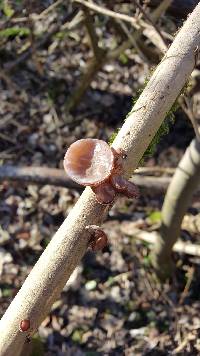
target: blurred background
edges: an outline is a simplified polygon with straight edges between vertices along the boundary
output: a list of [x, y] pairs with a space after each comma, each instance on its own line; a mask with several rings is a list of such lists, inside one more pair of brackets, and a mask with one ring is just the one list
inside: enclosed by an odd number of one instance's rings
[[[81, 138], [96, 138], [109, 141], [111, 137], [122, 125], [133, 104], [148, 81], [151, 74], [186, 18], [198, 1], [176, 0], [171, 2], [166, 12], [155, 13], [162, 1], [95, 1], [97, 8], [91, 9], [86, 1], [17, 1], [1, 0], [0, 5], [0, 315], [2, 316], [40, 255], [81, 194], [81, 189], [69, 186], [63, 170], [63, 157], [70, 144]], [[157, 145], [147, 152], [134, 179], [142, 191], [138, 202], [121, 197], [111, 210], [103, 227], [108, 234], [109, 244], [102, 253], [95, 254], [88, 252], [63, 291], [60, 298], [53, 306], [51, 312], [42, 323], [34, 339], [36, 355], [73, 355], [77, 356], [114, 355], [200, 355], [199, 291], [200, 285], [200, 257], [181, 253], [172, 255], [177, 269], [167, 282], [160, 284], [151, 265], [150, 244], [134, 237], [134, 229], [149, 232], [159, 229], [162, 205], [166, 188], [177, 165], [195, 134], [191, 123], [183, 109], [177, 105], [166, 119], [165, 135], [159, 138]], [[181, 234], [182, 240], [200, 244], [200, 201], [198, 191], [183, 220]], [[198, 120], [200, 95], [199, 80], [200, 74], [198, 63], [186, 88], [194, 109], [193, 114]], [[59, 169], [61, 180], [56, 182], [56, 171], [44, 169]], [[30, 167], [25, 173], [21, 168]], [[115, 15], [124, 14], [126, 18]]]

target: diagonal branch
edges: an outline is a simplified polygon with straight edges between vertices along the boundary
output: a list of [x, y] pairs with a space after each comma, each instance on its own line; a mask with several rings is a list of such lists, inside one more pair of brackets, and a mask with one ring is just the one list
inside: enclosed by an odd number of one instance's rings
[[[151, 17], [152, 21], [155, 21], [157, 18], [161, 17], [170, 6], [173, 0], [163, 0], [158, 6], [152, 13]], [[151, 5], [151, 1], [150, 4], [148, 5]]]
[[[199, 0], [173, 0], [170, 7], [169, 6], [168, 12], [175, 16], [176, 18], [179, 17], [180, 19], [187, 18], [188, 13], [192, 12], [199, 2]], [[149, 4], [151, 6], [157, 6], [160, 2], [160, 0], [151, 0]]]
[[[109, 207], [99, 204], [90, 188], [86, 188], [75, 206], [54, 236], [27, 278], [22, 287], [1, 320], [0, 325], [0, 342], [1, 356], [18, 356], [27, 340], [27, 335], [31, 336], [36, 330], [49, 311], [52, 305], [59, 296], [66, 282], [86, 251], [90, 237], [87, 226], [100, 224], [107, 214]], [[195, 63], [194, 54], [195, 47], [200, 46], [200, 4], [199, 4], [179, 32], [168, 52], [155, 71], [150, 80], [118, 134], [113, 144], [114, 149], [120, 149], [127, 155], [123, 166], [126, 177], [130, 177], [146, 149], [185, 83], [192, 71]], [[20, 322], [25, 319], [30, 320], [30, 330], [22, 333], [19, 328]]]
[[163, 41], [166, 45], [167, 46], [165, 39], [162, 33], [157, 25], [155, 24], [150, 15], [147, 14], [147, 13], [140, 4], [137, 0], [133, 0], [133, 1], [137, 7], [138, 7], [140, 11], [149, 23], [154, 27], [156, 31], [159, 35]]
[[137, 29], [140, 27], [137, 20], [135, 18], [125, 14], [118, 13], [116, 12], [103, 7], [96, 4], [95, 3], [83, 0], [73, 0], [73, 2], [75, 2], [85, 6], [92, 10], [96, 12], [104, 15], [110, 17], [121, 20], [126, 22], [131, 23], [131, 25]]
[[89, 37], [91, 45], [95, 57], [97, 61], [98, 60], [100, 59], [104, 52], [104, 50], [99, 47], [98, 44], [98, 37], [96, 33], [92, 19], [92, 17], [87, 7], [83, 7], [83, 11], [85, 16], [84, 21]]
[[192, 104], [188, 97], [184, 96], [183, 101], [182, 103], [181, 101], [181, 107], [182, 109], [186, 114], [190, 120], [193, 126], [196, 137], [199, 142], [200, 142], [200, 129], [193, 112]]
[[149, 60], [148, 59], [142, 51], [139, 46], [136, 39], [135, 40], [134, 35], [131, 34], [128, 29], [124, 22], [120, 20], [118, 20], [119, 25], [120, 23], [121, 28], [123, 31], [127, 36], [131, 44], [136, 50], [140, 56], [144, 61], [144, 62], [149, 63]]

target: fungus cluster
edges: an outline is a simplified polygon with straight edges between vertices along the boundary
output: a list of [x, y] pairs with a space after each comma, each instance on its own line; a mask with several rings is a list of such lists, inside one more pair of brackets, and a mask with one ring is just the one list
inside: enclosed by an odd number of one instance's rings
[[[90, 186], [95, 194], [97, 199], [100, 204], [111, 204], [114, 200], [117, 194], [122, 194], [130, 198], [137, 198], [139, 194], [137, 187], [134, 184], [123, 177], [122, 160], [126, 158], [126, 156], [120, 152], [119, 153], [108, 145], [107, 143], [101, 140], [87, 138], [89, 139], [82, 139], [77, 141], [70, 146], [67, 151], [64, 158], [64, 168], [68, 176], [77, 183], [84, 186]], [[107, 236], [98, 226], [92, 225], [85, 228], [90, 231], [91, 237], [89, 243], [91, 249], [95, 252], [104, 248], [107, 244]]]
[[93, 191], [94, 192], [99, 203], [104, 204], [111, 204], [118, 193], [122, 194], [130, 198], [137, 198], [139, 194], [137, 187], [131, 182], [126, 179], [122, 176], [122, 161], [125, 157], [122, 153], [118, 153], [105, 142], [101, 140], [87, 138], [89, 139], [82, 139], [77, 141], [70, 146], [67, 151], [64, 158], [64, 167], [67, 174], [70, 178], [79, 184], [85, 186], [90, 186]]

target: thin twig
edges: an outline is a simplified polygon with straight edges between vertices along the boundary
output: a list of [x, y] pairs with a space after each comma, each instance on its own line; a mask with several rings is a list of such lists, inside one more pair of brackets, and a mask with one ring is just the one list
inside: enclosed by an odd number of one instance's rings
[[84, 18], [82, 10], [80, 10], [73, 18], [69, 23], [68, 21], [61, 26], [60, 30], [62, 31], [66, 30], [70, 30], [74, 28], [82, 22]]
[[152, 12], [151, 17], [152, 20], [154, 21], [158, 18], [162, 16], [171, 4], [173, 0], [163, 0], [156, 9]]
[[192, 105], [188, 97], [184, 96], [184, 102], [181, 102], [181, 107], [184, 111], [190, 120], [193, 126], [197, 140], [200, 142], [200, 129], [198, 124], [194, 116]]
[[149, 14], [147, 14], [145, 10], [143, 8], [138, 2], [137, 0], [133, 0], [133, 1], [135, 4], [139, 9], [143, 15], [146, 20], [154, 27], [156, 31], [159, 35], [165, 44], [167, 48], [167, 44], [165, 39], [162, 33], [159, 28], [154, 22]]
[[141, 167], [135, 170], [134, 174], [144, 174], [148, 173], [150, 176], [150, 173], [155, 173], [153, 174], [162, 173], [173, 175], [175, 172], [175, 168], [168, 167], [154, 166], [152, 167]]
[[[52, 4], [47, 8], [44, 10], [39, 14], [31, 14], [32, 19], [35, 20], [40, 20], [44, 18], [46, 16], [53, 10], [65, 1], [61, 0], [58, 0]], [[26, 17], [14, 17], [9, 20], [13, 23], [29, 22], [29, 17], [28, 16]]]
[[[195, 7], [199, 2], [199, 0], [173, 0], [171, 5], [169, 8], [169, 12], [178, 19], [179, 17], [181, 20], [181, 21], [186, 18], [187, 18], [188, 14], [189, 14], [193, 11]], [[151, 0], [149, 5], [152, 7], [153, 7], [157, 6], [160, 2], [160, 0]]]
[[181, 295], [179, 302], [179, 304], [182, 304], [184, 300], [188, 294], [190, 288], [194, 275], [195, 269], [194, 271], [194, 266], [190, 267], [189, 267], [187, 275], [187, 281], [185, 285], [184, 289]]
[[[126, 50], [130, 48], [131, 44], [131, 43], [130, 39], [128, 39], [126, 40], [116, 48], [109, 52], [108, 51], [107, 58], [110, 60], [112, 60], [119, 57], [119, 55], [125, 51]], [[137, 31], [136, 34], [138, 33]], [[139, 34], [138, 35], [139, 37]]]
[[62, 0], [58, 0], [56, 1], [43, 11], [38, 15], [33, 15], [33, 19], [39, 20], [43, 18], [47, 15], [53, 10], [61, 4], [65, 2]]
[[93, 23], [92, 18], [90, 14], [89, 9], [85, 7], [83, 7], [83, 11], [85, 16], [84, 23], [86, 27], [90, 40], [91, 46], [93, 50], [94, 55], [96, 58], [98, 60], [104, 51], [98, 46], [98, 39]]
[[107, 16], [124, 21], [130, 23], [137, 29], [140, 27], [137, 20], [136, 20], [132, 17], [129, 16], [125, 14], [118, 13], [108, 9], [101, 6], [99, 6], [92, 2], [90, 2], [83, 0], [73, 0], [73, 2], [75, 2], [85, 6], [89, 8], [94, 11]]
[[[158, 236], [156, 231], [152, 232], [148, 232], [140, 229], [137, 229], [134, 222], [126, 222], [121, 224], [121, 230], [125, 235], [134, 237], [138, 239], [146, 242], [150, 244], [151, 245], [155, 245], [157, 241], [157, 236]], [[184, 242], [180, 240], [173, 245], [173, 251], [175, 252], [188, 254], [193, 256], [197, 256], [200, 257], [200, 245], [189, 243]]]
[[144, 62], [149, 63], [149, 61], [147, 57], [145, 55], [141, 50], [138, 44], [137, 45], [137, 40], [134, 38], [134, 34], [132, 35], [125, 24], [122, 20], [117, 20], [121, 27], [124, 33], [126, 34], [132, 45], [136, 50], [140, 56], [144, 61]]

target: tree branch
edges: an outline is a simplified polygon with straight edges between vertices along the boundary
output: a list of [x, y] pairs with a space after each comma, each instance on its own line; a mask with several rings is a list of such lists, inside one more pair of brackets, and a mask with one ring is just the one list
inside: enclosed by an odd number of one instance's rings
[[92, 49], [96, 60], [99, 60], [102, 55], [103, 55], [104, 51], [104, 50], [99, 47], [98, 44], [98, 37], [95, 30], [92, 19], [92, 17], [88, 9], [89, 8], [87, 8], [83, 6], [83, 10], [85, 17], [84, 21], [89, 37]]
[[137, 20], [135, 18], [125, 14], [118, 13], [116, 12], [100, 6], [92, 2], [87, 1], [83, 0], [73, 0], [73, 2], [75, 2], [85, 6], [86, 7], [96, 12], [104, 15], [110, 17], [121, 20], [126, 22], [131, 23], [131, 25], [137, 29], [140, 27]]
[[[19, 182], [27, 184], [32, 184], [45, 185], [45, 184], [58, 186], [63, 187], [70, 189], [75, 189], [81, 191], [83, 190], [83, 187], [74, 182], [67, 178], [66, 174], [64, 170], [52, 168], [42, 167], [21, 167], [6, 165], [2, 165], [0, 168], [0, 182], [7, 181]], [[171, 179], [170, 177], [156, 177], [151, 175], [142, 176], [143, 169], [136, 170], [139, 171], [133, 175], [133, 179], [130, 179], [138, 186], [146, 190], [150, 189], [154, 191], [159, 191], [165, 192], [167, 188], [170, 183]], [[147, 168], [147, 174], [149, 171]]]
[[195, 117], [194, 118], [193, 108], [190, 100], [185, 95], [183, 99], [183, 102], [181, 102], [181, 107], [182, 109], [186, 114], [190, 120], [193, 126], [196, 137], [199, 142], [200, 142], [200, 129], [197, 121]]
[[[155, 248], [159, 235], [156, 231], [151, 232], [147, 232], [143, 230], [136, 228], [134, 222], [126, 222], [125, 224], [121, 223], [121, 230], [125, 235], [133, 237], [146, 242], [153, 245], [152, 248]], [[175, 252], [188, 254], [193, 256], [197, 256], [200, 257], [200, 245], [195, 244], [191, 243], [187, 243], [180, 240], [179, 240], [174, 244], [173, 249], [174, 253]]]
[[[199, 0], [173, 0], [171, 5], [168, 10], [168, 12], [172, 14], [176, 17], [185, 18], [187, 17], [188, 13], [192, 12], [195, 7], [199, 2]], [[160, 2], [160, 0], [151, 0], [149, 5], [152, 6], [157, 6]]]
[[191, 201], [193, 195], [200, 183], [200, 143], [196, 139], [191, 142], [179, 164], [174, 175], [167, 191], [162, 209], [162, 217], [161, 226], [153, 254], [154, 265], [158, 273], [158, 276], [163, 280], [167, 278], [171, 275], [173, 265], [171, 258], [171, 252], [174, 245], [180, 235], [181, 223]]
[[0, 168], [0, 182], [7, 180], [10, 181], [15, 181], [29, 183], [35, 183], [41, 185], [47, 184], [51, 185], [60, 186], [72, 189], [82, 190], [82, 187], [68, 178], [63, 170], [54, 168], [40, 167], [20, 167], [8, 165], [2, 165]]
[[[173, 0], [163, 0], [158, 6], [152, 13], [151, 17], [154, 22], [156, 19], [161, 17], [170, 6]], [[150, 4], [151, 6], [151, 1]]]
[[130, 42], [133, 47], [135, 48], [142, 60], [144, 60], [144, 62], [149, 63], [149, 61], [145, 55], [140, 48], [137, 42], [137, 40], [135, 40], [135, 38], [134, 34], [132, 35], [123, 21], [119, 20], [118, 21], [119, 25], [120, 25], [122, 30], [126, 35]]
[[160, 37], [166, 46], [167, 48], [167, 44], [163, 35], [158, 26], [155, 24], [150, 15], [149, 16], [137, 0], [133, 0], [133, 1], [137, 7], [138, 7], [140, 11], [149, 23], [153, 26]]
[[[90, 236], [86, 226], [100, 224], [107, 214], [109, 207], [98, 203], [92, 190], [88, 187], [84, 191], [80, 198], [43, 253], [27, 278], [22, 287], [2, 318], [0, 324], [0, 342], [1, 356], [18, 356], [27, 338], [27, 334], [32, 335], [50, 310], [51, 306], [59, 296], [71, 273], [80, 261], [86, 250]], [[127, 156], [123, 165], [125, 176], [128, 177], [132, 174], [143, 154], [159, 127], [166, 114], [169, 110], [192, 71], [194, 66], [194, 49], [200, 45], [200, 3], [179, 32], [168, 52], [155, 71], [113, 143], [114, 149], [121, 149]], [[19, 328], [20, 322], [25, 319], [30, 320], [30, 330], [22, 333]]]
[[[83, 187], [74, 182], [67, 178], [66, 173], [61, 169], [52, 168], [44, 167], [20, 167], [8, 165], [2, 165], [0, 168], [0, 182], [7, 181], [20, 182], [26, 184], [30, 184], [45, 185], [45, 184], [68, 188], [69, 189], [75, 189], [79, 191], [83, 191]], [[132, 182], [142, 189], [142, 191], [165, 192], [170, 184], [172, 178], [168, 176], [164, 176], [158, 177], [153, 174], [158, 173], [163, 173], [172, 174], [176, 171], [172, 168], [156, 167], [142, 167], [137, 169], [131, 179]], [[198, 190], [196, 195], [200, 195], [200, 190]]]

